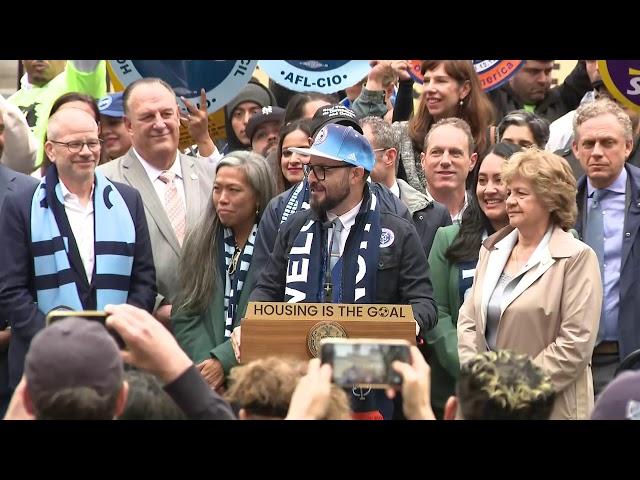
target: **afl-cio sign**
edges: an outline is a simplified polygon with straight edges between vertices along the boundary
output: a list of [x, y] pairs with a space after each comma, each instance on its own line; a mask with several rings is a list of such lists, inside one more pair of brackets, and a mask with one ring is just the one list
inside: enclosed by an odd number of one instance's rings
[[356, 84], [368, 74], [371, 68], [368, 61], [354, 60], [350, 61], [328, 60], [306, 60], [298, 61], [262, 60], [259, 65], [274, 81], [290, 90], [300, 92], [315, 91], [323, 93], [333, 93]]
[[[184, 97], [192, 103], [199, 105], [200, 101], [200, 89], [204, 88], [206, 92], [207, 104], [207, 109], [210, 114], [218, 110], [235, 97], [240, 90], [248, 83], [257, 64], [257, 60], [109, 60], [111, 68], [122, 84], [126, 86], [141, 78], [156, 77], [163, 79], [172, 87], [177, 97]], [[182, 106], [182, 101], [177, 103]], [[180, 109], [185, 111], [184, 106]]]
[[636, 111], [640, 111], [640, 60], [598, 60], [598, 66], [601, 77], [608, 91], [625, 106]]
[[483, 90], [487, 92], [499, 87], [508, 81], [524, 64], [524, 60], [473, 60], [474, 68], [480, 80]]

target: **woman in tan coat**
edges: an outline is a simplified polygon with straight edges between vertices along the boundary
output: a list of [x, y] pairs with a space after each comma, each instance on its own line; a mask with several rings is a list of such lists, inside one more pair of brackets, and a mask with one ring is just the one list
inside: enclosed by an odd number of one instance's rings
[[593, 386], [590, 363], [599, 324], [602, 299], [602, 288], [597, 257], [592, 249], [566, 231], [574, 225], [577, 212], [576, 201], [576, 183], [569, 165], [560, 157], [534, 147], [514, 155], [503, 166], [502, 179], [507, 185], [507, 210], [510, 224], [485, 240], [482, 245], [472, 290], [460, 310], [457, 328], [459, 360], [462, 365], [478, 352], [506, 349], [530, 355], [534, 362], [549, 374], [557, 394], [551, 419], [588, 419], [593, 407]]

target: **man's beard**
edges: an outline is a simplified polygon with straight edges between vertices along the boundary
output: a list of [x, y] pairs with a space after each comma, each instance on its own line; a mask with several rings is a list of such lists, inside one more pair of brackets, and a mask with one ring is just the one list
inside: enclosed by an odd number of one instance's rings
[[336, 192], [331, 196], [327, 194], [327, 190], [325, 188], [325, 199], [319, 202], [315, 200], [313, 195], [310, 196], [310, 207], [321, 217], [325, 215], [327, 211], [330, 211], [340, 204], [349, 195], [350, 191], [348, 182], [344, 182], [334, 188], [336, 188]]

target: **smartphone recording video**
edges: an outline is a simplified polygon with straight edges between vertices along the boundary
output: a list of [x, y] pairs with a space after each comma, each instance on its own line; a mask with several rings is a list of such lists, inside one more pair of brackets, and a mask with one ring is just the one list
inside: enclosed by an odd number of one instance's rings
[[103, 325], [114, 339], [121, 351], [122, 350], [126, 349], [126, 344], [118, 332], [106, 326], [106, 319], [108, 315], [105, 311], [81, 311], [59, 310], [54, 310], [49, 312], [46, 318], [46, 325], [48, 326], [57, 321], [72, 317], [76, 317], [92, 321], [97, 321]]
[[333, 382], [340, 386], [345, 387], [398, 388], [402, 382], [400, 375], [391, 367], [393, 361], [398, 360], [410, 364], [410, 345], [407, 341], [401, 340], [351, 339], [340, 339], [328, 338], [321, 341], [321, 363], [329, 363], [333, 369]]

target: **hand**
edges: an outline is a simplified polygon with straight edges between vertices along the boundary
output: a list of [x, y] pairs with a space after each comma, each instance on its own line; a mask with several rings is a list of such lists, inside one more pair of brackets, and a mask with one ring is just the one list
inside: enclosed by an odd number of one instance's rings
[[171, 383], [189, 368], [193, 363], [177, 343], [172, 334], [160, 323], [146, 311], [128, 304], [120, 305], [105, 305], [105, 311], [109, 314], [105, 324], [119, 333], [128, 347], [128, 351], [121, 351], [122, 359], [127, 363], [158, 376], [165, 383]]
[[183, 97], [180, 98], [189, 112], [185, 115], [181, 114], [181, 123], [188, 128], [189, 133], [197, 144], [200, 156], [207, 157], [214, 153], [216, 148], [209, 134], [207, 104], [206, 93], [203, 87], [200, 93], [200, 105], [199, 109]]
[[231, 342], [235, 356], [237, 361], [240, 362], [240, 355], [241, 333], [241, 326], [237, 326], [233, 331], [231, 335]]
[[171, 330], [171, 325], [170, 316], [171, 318], [172, 305], [163, 305], [158, 308], [154, 314], [154, 317], [168, 329]]
[[220, 393], [223, 387], [225, 379], [223, 367], [219, 360], [215, 359], [208, 359], [196, 365], [204, 379], [209, 385], [213, 389]]
[[26, 378], [24, 374], [20, 382], [17, 386], [12, 397], [5, 415], [4, 420], [35, 420], [35, 416], [33, 414], [29, 413], [24, 404], [24, 392], [27, 386]]
[[[430, 402], [430, 386], [431, 374], [429, 366], [416, 346], [410, 346], [411, 364], [395, 361], [392, 364], [392, 368], [401, 375], [403, 381], [402, 386], [403, 411], [406, 418], [412, 420], [435, 420], [435, 416], [433, 413]], [[388, 398], [394, 398], [396, 394], [394, 389], [387, 389], [386, 393]]]
[[368, 75], [366, 84], [365, 88], [370, 91], [380, 91], [385, 89], [382, 84], [382, 80], [386, 72], [391, 65], [391, 61], [387, 60], [374, 60], [369, 63], [372, 67]]
[[331, 387], [332, 367], [328, 364], [321, 365], [319, 359], [315, 358], [309, 361], [307, 373], [299, 381], [292, 396], [286, 420], [316, 420], [323, 419], [326, 415], [328, 408], [330, 397]]
[[410, 80], [411, 76], [409, 72], [409, 64], [407, 60], [391, 60], [391, 66], [398, 76], [399, 80]]

